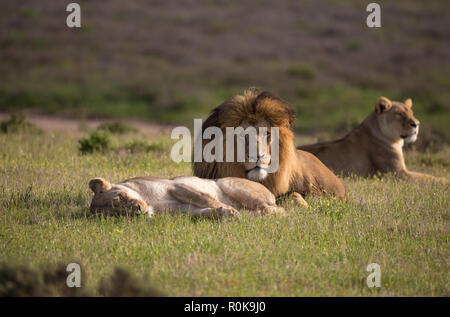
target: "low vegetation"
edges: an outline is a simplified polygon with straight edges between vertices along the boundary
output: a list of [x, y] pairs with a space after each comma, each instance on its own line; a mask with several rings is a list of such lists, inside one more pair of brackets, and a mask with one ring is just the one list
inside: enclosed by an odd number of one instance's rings
[[[146, 138], [141, 135], [137, 134], [138, 129], [124, 124], [103, 124], [93, 131], [78, 140], [78, 149], [81, 154], [91, 154], [97, 152], [105, 153], [108, 152], [123, 152], [123, 151], [132, 153], [158, 151], [166, 150], [168, 146], [167, 142], [158, 141], [156, 142], [149, 142]], [[124, 133], [130, 133], [126, 136], [117, 136], [117, 134], [122, 134]]]
[[27, 121], [25, 114], [21, 113], [17, 113], [11, 115], [9, 119], [0, 122], [0, 131], [7, 134], [10, 133], [38, 133], [43, 132], [33, 124]]
[[114, 118], [133, 117], [157, 122], [191, 124], [193, 118], [205, 118], [211, 109], [249, 86], [256, 86], [276, 93], [294, 105], [301, 119], [295, 127], [302, 132], [338, 130], [361, 121], [372, 109], [380, 94], [397, 101], [412, 97], [416, 116], [449, 139], [450, 101], [450, 46], [449, 7], [446, 0], [435, 0], [428, 4], [418, 0], [383, 2], [382, 28], [365, 28], [366, 4], [358, 0], [305, 2], [294, 0], [276, 2], [253, 0], [231, 4], [221, 1], [211, 1], [207, 6], [196, 2], [163, 1], [157, 5], [151, 2], [130, 3], [114, 0], [106, 7], [99, 2], [88, 1], [82, 5], [84, 14], [89, 17], [78, 32], [67, 33], [64, 23], [52, 8], [55, 0], [32, 0], [23, 3], [16, 0], [4, 0], [0, 18], [8, 28], [8, 32], [0, 32], [0, 52], [2, 83], [0, 90], [0, 111], [23, 108], [36, 108], [50, 113], [61, 112], [81, 117], [93, 115]]
[[101, 124], [98, 128], [98, 130], [104, 130], [114, 134], [134, 133], [138, 132], [138, 129], [124, 122], [118, 121], [114, 121], [112, 122], [108, 122]]
[[[88, 188], [88, 180], [99, 175], [113, 182], [140, 175], [169, 177], [191, 173], [189, 163], [176, 164], [169, 158], [171, 139], [159, 138], [149, 141], [165, 146], [163, 151], [127, 151], [113, 150], [93, 152], [89, 155], [80, 155], [76, 142], [82, 135], [45, 133], [41, 134], [0, 134], [0, 253], [7, 269], [0, 269], [0, 279], [26, 285], [28, 278], [21, 282], [11, 268], [26, 266], [29, 271], [42, 273], [58, 285], [48, 290], [46, 279], [31, 294], [52, 295], [75, 295], [60, 285], [61, 281], [42, 268], [77, 262], [82, 266], [82, 293], [90, 295], [123, 295], [114, 286], [121, 282], [110, 278], [118, 266], [130, 273], [129, 294], [151, 294], [139, 291], [145, 286], [165, 295], [186, 296], [321, 296], [327, 295], [372, 296], [449, 296], [448, 279], [448, 247], [450, 202], [447, 185], [406, 182], [389, 177], [378, 179], [345, 178], [349, 199], [347, 203], [328, 198], [308, 198], [310, 208], [300, 208], [285, 201], [288, 217], [256, 217], [245, 214], [241, 218], [218, 221], [192, 219], [186, 215], [158, 215], [152, 218], [140, 217], [103, 218], [92, 216], [88, 209], [92, 194]], [[449, 178], [449, 146], [444, 146], [438, 153], [409, 151], [405, 157], [411, 169]], [[366, 266], [371, 263], [381, 264], [382, 287], [370, 289], [366, 284]], [[17, 287], [6, 288], [4, 282], [1, 294], [25, 294], [10, 292]], [[145, 281], [140, 287], [138, 281]]]
[[40, 296], [90, 296], [97, 295], [117, 297], [118, 296], [162, 296], [162, 294], [150, 286], [147, 281], [133, 277], [129, 272], [118, 266], [111, 275], [101, 280], [95, 291], [89, 288], [79, 287], [68, 288], [66, 284], [67, 275], [69, 274], [66, 269], [67, 264], [60, 263], [48, 266], [42, 266], [38, 268], [33, 268], [24, 264], [20, 265], [13, 265], [6, 263], [0, 264], [0, 297]]
[[111, 139], [110, 135], [107, 131], [97, 130], [90, 133], [88, 137], [84, 137], [79, 140], [79, 149], [80, 153], [84, 154], [96, 152], [105, 152], [111, 148]]
[[[400, 181], [390, 177], [380, 179], [344, 178], [350, 200], [346, 203], [328, 198], [307, 198], [310, 208], [299, 208], [286, 201], [287, 218], [244, 216], [221, 221], [195, 220], [185, 215], [158, 215], [153, 218], [103, 218], [90, 215], [88, 208], [92, 194], [88, 188], [88, 180], [99, 175], [113, 182], [140, 175], [169, 177], [191, 173], [189, 163], [175, 164], [169, 156], [172, 139], [160, 137], [149, 139], [117, 120], [85, 133], [42, 133], [22, 115], [15, 115], [0, 124], [0, 255], [0, 295], [131, 295], [160, 293], [179, 296], [318, 296], [333, 295], [366, 296], [449, 296], [449, 185]], [[83, 15], [88, 16], [79, 31], [69, 33], [60, 15], [54, 13], [52, 0], [3, 0], [0, 20], [8, 32], [0, 32], [0, 112], [25, 109], [76, 116], [80, 118], [103, 117], [115, 120], [131, 117], [162, 123], [179, 123], [191, 126], [194, 118], [205, 118], [211, 109], [247, 87], [255, 86], [274, 92], [290, 102], [297, 110], [297, 145], [342, 136], [370, 113], [381, 94], [393, 100], [413, 99], [415, 115], [422, 123], [418, 142], [407, 147], [406, 160], [410, 169], [450, 178], [450, 134], [450, 48], [449, 7], [446, 1], [383, 1], [383, 28], [364, 28], [367, 11], [361, 1], [243, 1], [237, 4], [226, 1], [195, 2], [161, 1], [156, 8], [154, 3], [111, 0], [106, 7], [101, 1], [83, 1]], [[64, 264], [78, 261], [82, 268], [82, 289], [74, 292], [62, 285]], [[380, 263], [383, 287], [371, 289], [366, 285], [368, 263]], [[117, 283], [125, 292], [118, 292]]]

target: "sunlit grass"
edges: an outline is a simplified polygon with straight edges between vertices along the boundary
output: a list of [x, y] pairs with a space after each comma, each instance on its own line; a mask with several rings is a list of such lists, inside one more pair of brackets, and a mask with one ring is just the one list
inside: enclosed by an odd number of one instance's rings
[[[88, 207], [92, 195], [86, 183], [93, 177], [100, 176], [115, 182], [137, 175], [149, 175], [167, 177], [191, 173], [189, 164], [176, 164], [171, 161], [168, 151], [117, 151], [80, 155], [77, 147], [78, 135], [44, 133], [39, 135], [0, 135], [0, 248], [1, 260], [14, 264], [24, 263], [36, 268], [51, 264], [77, 262], [81, 264], [84, 274], [83, 287], [94, 290], [99, 281], [113, 272], [116, 265], [121, 265], [138, 277], [147, 276], [152, 285], [166, 294], [180, 296], [304, 296], [343, 295], [356, 296], [387, 295], [401, 296], [412, 295], [448, 296], [449, 220], [450, 202], [447, 185], [413, 183], [391, 179], [344, 179], [350, 200], [346, 203], [329, 198], [308, 198], [311, 207], [305, 209], [286, 204], [289, 214], [287, 218], [243, 216], [238, 219], [226, 219], [222, 221], [194, 220], [185, 215], [158, 215], [153, 218], [100, 218], [89, 215]], [[449, 178], [447, 148], [442, 153], [430, 154], [413, 152], [408, 155], [408, 166]], [[373, 262], [380, 264], [382, 273], [382, 288], [368, 289], [366, 266]], [[158, 138], [148, 142], [170, 144], [170, 139]]]

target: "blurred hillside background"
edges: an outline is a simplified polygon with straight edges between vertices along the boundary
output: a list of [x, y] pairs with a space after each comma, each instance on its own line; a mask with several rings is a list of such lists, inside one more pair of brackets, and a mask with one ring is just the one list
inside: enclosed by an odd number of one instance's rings
[[450, 137], [450, 6], [447, 0], [419, 1], [378, 1], [382, 8], [382, 28], [366, 27], [366, 6], [370, 1], [273, 1], [257, 0], [235, 1], [182, 1], [178, 0], [134, 1], [78, 1], [82, 10], [82, 29], [66, 27], [66, 5], [71, 1], [39, 0], [1, 0], [0, 7], [0, 111], [9, 112], [21, 109], [35, 109], [42, 112], [83, 118], [102, 117], [126, 117], [145, 118], [152, 122], [192, 124], [193, 118], [205, 118], [212, 108], [251, 85], [272, 91], [291, 103], [297, 110], [296, 130], [307, 133], [325, 132], [340, 136], [366, 117], [373, 109], [377, 96], [384, 95], [394, 100], [413, 99], [415, 115], [423, 122], [422, 137], [447, 143]]

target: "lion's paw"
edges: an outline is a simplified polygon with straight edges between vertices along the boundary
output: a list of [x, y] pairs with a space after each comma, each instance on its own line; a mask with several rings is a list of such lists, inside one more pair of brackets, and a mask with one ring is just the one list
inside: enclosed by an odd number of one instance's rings
[[293, 201], [299, 205], [306, 207], [308, 207], [308, 203], [306, 201], [302, 196], [302, 195], [296, 192], [295, 191], [292, 195], [292, 199], [295, 200]]

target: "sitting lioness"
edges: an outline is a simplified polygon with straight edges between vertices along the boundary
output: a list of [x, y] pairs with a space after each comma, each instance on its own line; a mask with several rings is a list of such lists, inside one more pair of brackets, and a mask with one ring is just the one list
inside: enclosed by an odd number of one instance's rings
[[229, 177], [214, 180], [204, 179], [193, 176], [186, 176], [169, 179], [148, 177], [140, 177], [129, 179], [113, 185], [101, 178], [94, 178], [89, 182], [89, 186], [95, 194], [92, 200], [90, 208], [92, 213], [101, 213], [105, 215], [124, 214], [146, 214], [150, 216], [156, 213], [181, 211], [196, 216], [234, 216], [239, 215], [238, 209], [244, 208], [251, 212], [259, 214], [285, 214], [285, 209], [277, 206], [274, 195], [263, 185], [246, 179]]
[[302, 146], [297, 148], [310, 152], [316, 156], [328, 167], [336, 173], [347, 175], [354, 174], [364, 176], [369, 176], [378, 172], [383, 173], [393, 173], [399, 176], [415, 179], [434, 180], [444, 180], [425, 174], [409, 171], [405, 164], [402, 148], [405, 143], [411, 143], [416, 141], [419, 130], [419, 121], [414, 117], [412, 109], [412, 100], [408, 99], [403, 102], [390, 101], [387, 97], [381, 97], [376, 102], [375, 111], [368, 116], [361, 124], [344, 137], [338, 140]]

